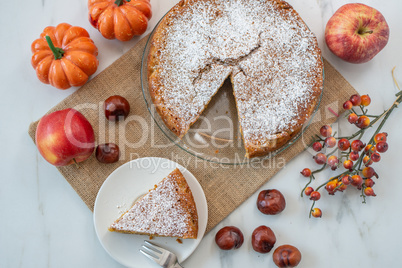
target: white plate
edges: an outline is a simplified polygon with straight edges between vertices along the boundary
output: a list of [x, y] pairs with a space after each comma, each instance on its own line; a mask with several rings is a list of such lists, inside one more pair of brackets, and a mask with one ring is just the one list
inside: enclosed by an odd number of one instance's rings
[[204, 235], [206, 228], [208, 215], [206, 198], [202, 188], [194, 176], [186, 169], [182, 166], [172, 161], [162, 158], [148, 157], [131, 161], [121, 166], [112, 173], [105, 181], [99, 191], [95, 202], [94, 211], [94, 220], [95, 230], [100, 241], [105, 250], [118, 262], [128, 267], [144, 268], [145, 267], [160, 267], [140, 253], [139, 250], [144, 240], [149, 240], [149, 236], [141, 235], [127, 234], [108, 231], [108, 227], [123, 213], [128, 210], [137, 199], [145, 194], [172, 171], [178, 167], [183, 174], [193, 194], [197, 209], [199, 222], [198, 239], [182, 239], [182, 245], [174, 238], [156, 237], [151, 241], [173, 252], [177, 255], [179, 262], [183, 262], [197, 247]]

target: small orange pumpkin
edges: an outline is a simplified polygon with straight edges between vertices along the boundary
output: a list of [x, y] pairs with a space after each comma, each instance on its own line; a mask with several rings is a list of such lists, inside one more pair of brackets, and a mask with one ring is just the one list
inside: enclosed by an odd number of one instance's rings
[[106, 39], [117, 39], [121, 41], [129, 41], [136, 35], [142, 35], [146, 30], [148, 25], [148, 21], [152, 16], [151, 6], [149, 0], [88, 0], [89, 16], [89, 20], [92, 25], [99, 30], [99, 31]]
[[66, 89], [72, 86], [81, 86], [85, 84], [90, 76], [96, 72], [98, 65], [98, 61], [96, 57], [98, 54], [98, 50], [94, 43], [89, 37], [88, 32], [83, 28], [76, 26], [72, 26], [66, 23], [61, 23], [55, 27], [51, 26], [45, 28], [39, 39], [37, 39], [32, 43], [31, 48], [33, 55], [31, 61], [32, 65], [35, 69], [38, 77], [41, 82], [48, 84], [60, 89]]

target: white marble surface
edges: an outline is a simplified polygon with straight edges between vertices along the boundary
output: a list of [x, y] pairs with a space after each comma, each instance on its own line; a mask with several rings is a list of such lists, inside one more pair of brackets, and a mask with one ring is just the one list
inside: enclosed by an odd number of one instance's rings
[[[28, 125], [39, 118], [52, 107], [77, 89], [62, 91], [40, 83], [30, 63], [30, 46], [46, 26], [66, 22], [86, 28], [99, 48], [99, 72], [109, 65], [135, 44], [138, 39], [125, 43], [105, 40], [88, 22], [86, 0], [24, 0], [20, 1], [0, 1], [0, 31], [2, 39], [0, 44], [1, 66], [1, 106], [0, 135], [2, 142], [0, 188], [0, 267], [121, 267], [102, 249], [94, 230], [92, 214], [74, 191], [54, 167], [47, 163], [39, 154], [27, 133]], [[255, 205], [257, 193], [252, 196], [206, 236], [191, 257], [182, 264], [187, 267], [274, 267], [271, 253], [265, 255], [254, 252], [251, 247], [251, 232], [258, 226], [264, 224], [270, 226], [277, 235], [277, 245], [288, 243], [298, 246], [304, 257], [299, 267], [400, 267], [399, 257], [402, 238], [401, 190], [402, 182], [398, 165], [401, 161], [402, 141], [401, 111], [396, 110], [384, 128], [389, 134], [390, 148], [376, 168], [381, 177], [375, 186], [377, 197], [368, 199], [367, 204], [363, 205], [357, 191], [352, 191], [334, 196], [323, 195], [320, 205], [324, 213], [323, 219], [310, 219], [306, 216], [311, 202], [298, 196], [304, 180], [298, 172], [306, 166], [314, 166], [309, 153], [302, 153], [260, 189], [277, 188], [283, 192], [287, 201], [287, 209], [279, 216], [266, 216], [259, 213]], [[388, 21], [391, 32], [389, 43], [383, 51], [369, 63], [354, 65], [341, 61], [331, 54], [323, 43], [323, 32], [327, 21], [337, 8], [351, 1], [341, 0], [289, 0], [319, 38], [324, 55], [361, 94], [369, 93], [372, 99], [371, 113], [379, 113], [392, 103], [396, 90], [390, 74], [391, 69], [395, 66], [398, 81], [402, 84], [402, 31], [401, 0], [367, 0], [363, 2], [380, 10]], [[245, 243], [238, 251], [220, 252], [214, 242], [215, 233], [224, 225], [235, 225], [244, 231]], [[150, 31], [159, 19], [178, 0], [152, 0], [153, 16], [148, 31]]]

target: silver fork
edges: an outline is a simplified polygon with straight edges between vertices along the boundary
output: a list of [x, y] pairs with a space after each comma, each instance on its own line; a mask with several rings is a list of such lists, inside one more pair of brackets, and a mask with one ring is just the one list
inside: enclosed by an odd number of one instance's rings
[[161, 266], [165, 268], [183, 268], [179, 263], [175, 254], [167, 250], [145, 240], [143, 245], [141, 250], [140, 248], [140, 252], [150, 259], [154, 261]]

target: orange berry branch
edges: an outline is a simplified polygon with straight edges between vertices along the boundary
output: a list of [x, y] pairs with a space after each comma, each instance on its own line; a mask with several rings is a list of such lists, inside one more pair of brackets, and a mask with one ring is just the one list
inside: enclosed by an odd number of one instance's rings
[[[309, 179], [302, 191], [301, 196], [307, 195], [313, 202], [309, 212], [309, 217], [322, 217], [322, 211], [314, 206], [320, 198], [322, 193], [318, 192], [323, 188], [327, 191], [329, 195], [334, 195], [337, 191], [342, 192], [347, 189], [354, 187], [361, 191], [362, 202], [366, 204], [366, 197], [371, 196], [376, 196], [373, 187], [375, 183], [373, 178], [380, 178], [371, 164], [381, 161], [381, 154], [385, 153], [388, 149], [387, 138], [388, 134], [384, 132], [380, 132], [388, 118], [393, 111], [402, 101], [402, 92], [394, 76], [394, 67], [392, 74], [395, 84], [399, 90], [396, 94], [396, 99], [389, 109], [378, 115], [369, 115], [366, 107], [370, 105], [372, 99], [367, 95], [352, 95], [349, 100], [343, 104], [348, 122], [354, 125], [360, 129], [350, 136], [340, 137], [333, 133], [331, 126], [327, 125], [322, 126], [320, 130], [320, 136], [316, 134], [316, 139], [310, 146], [317, 154], [313, 158], [317, 164], [322, 165], [319, 169], [312, 171], [308, 168], [302, 169], [301, 174]], [[313, 187], [309, 186], [315, 178], [315, 174], [319, 173], [328, 167], [334, 170], [339, 168], [341, 162], [344, 169], [344, 171], [332, 177], [314, 189]], [[366, 130], [378, 122], [380, 122], [376, 130], [366, 144], [361, 140]], [[320, 151], [324, 148], [335, 148], [330, 154], [325, 154]], [[337, 152], [340, 157], [333, 154]]]

